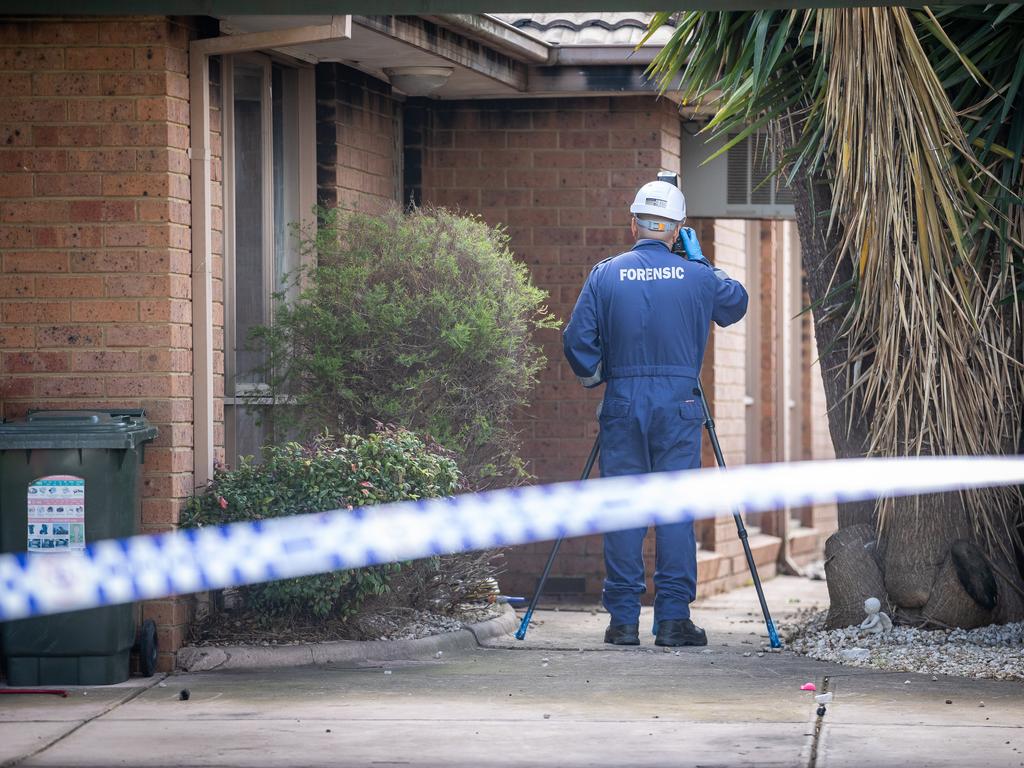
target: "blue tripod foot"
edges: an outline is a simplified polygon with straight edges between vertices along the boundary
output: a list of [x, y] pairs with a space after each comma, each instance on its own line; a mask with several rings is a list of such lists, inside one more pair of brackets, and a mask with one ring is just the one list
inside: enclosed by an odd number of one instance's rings
[[522, 620], [519, 628], [514, 635], [517, 640], [522, 640], [525, 638], [532, 616], [532, 611], [528, 611]]

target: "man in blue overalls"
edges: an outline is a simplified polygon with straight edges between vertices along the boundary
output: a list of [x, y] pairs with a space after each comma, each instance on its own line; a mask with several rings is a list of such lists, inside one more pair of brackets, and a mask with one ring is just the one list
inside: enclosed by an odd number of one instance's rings
[[[669, 182], [657, 181], [643, 185], [631, 206], [634, 249], [596, 264], [586, 281], [563, 336], [565, 356], [584, 387], [607, 383], [600, 411], [600, 469], [603, 477], [698, 468], [700, 464], [703, 411], [696, 389], [711, 322], [725, 327], [743, 318], [749, 301], [745, 288], [704, 259], [694, 230], [681, 227], [685, 219], [685, 200], [680, 190]], [[696, 549], [692, 522], [656, 526], [656, 547], [654, 625], [658, 646], [707, 645], [706, 633], [691, 622], [689, 606], [696, 596]], [[619, 645], [639, 645], [640, 595], [646, 591], [642, 544], [647, 528], [607, 533], [604, 538], [606, 574], [602, 600], [611, 617], [604, 642]], [[677, 237], [682, 240], [686, 259], [671, 251]]]

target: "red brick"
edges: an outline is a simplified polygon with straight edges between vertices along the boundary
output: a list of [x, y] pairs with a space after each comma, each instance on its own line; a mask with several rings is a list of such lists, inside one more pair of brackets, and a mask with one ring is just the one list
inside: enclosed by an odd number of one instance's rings
[[57, 73], [35, 73], [31, 78], [31, 89], [33, 94], [37, 96], [96, 96], [100, 93], [98, 75], [80, 72], [59, 72]]
[[537, 130], [548, 129], [564, 130], [567, 129], [580, 129], [584, 127], [583, 120], [583, 112], [575, 111], [556, 110], [551, 112], [536, 112], [533, 116], [533, 128]]
[[582, 168], [584, 164], [584, 153], [580, 151], [566, 150], [542, 150], [534, 152], [534, 167], [539, 168]]
[[515, 188], [535, 189], [555, 187], [557, 180], [557, 173], [552, 170], [527, 169], [525, 170], [509, 170], [506, 174], [507, 185], [510, 189]]
[[191, 173], [187, 153], [178, 149], [158, 148], [135, 150], [138, 172], [168, 172], [184, 174]]
[[106, 342], [109, 347], [148, 347], [152, 346], [165, 347], [172, 345], [173, 337], [173, 326], [166, 324], [139, 325], [125, 324], [106, 328]]
[[101, 195], [101, 177], [97, 174], [42, 174], [35, 177], [35, 191], [38, 196], [72, 197], [93, 197]]
[[158, 299], [156, 300], [146, 300], [139, 302], [140, 314], [140, 320], [148, 322], [164, 321], [178, 323], [190, 323], [192, 319], [192, 307], [190, 301], [171, 299]]
[[194, 464], [194, 455], [192, 449], [154, 448], [146, 451], [146, 472], [161, 473], [170, 472], [175, 473], [192, 472]]
[[[8, 399], [32, 397], [35, 395], [35, 389], [36, 377], [22, 376], [4, 376], [0, 381], [0, 396], [4, 399]], [[9, 406], [5, 406], [5, 415], [9, 409]]]
[[66, 53], [68, 70], [124, 70], [131, 69], [134, 61], [134, 56], [132, 48], [112, 47], [83, 47], [79, 48], [69, 48]]
[[123, 377], [121, 376], [109, 377], [105, 379], [107, 397], [139, 397], [146, 395], [157, 397], [166, 397], [172, 394], [172, 379], [166, 375], [154, 376], [137, 375]]
[[611, 171], [611, 186], [635, 190], [644, 184], [651, 180], [649, 169], [638, 169], [634, 170], [615, 170]]
[[135, 201], [125, 200], [109, 200], [95, 199], [91, 200], [72, 201], [69, 206], [69, 219], [74, 222], [120, 222], [135, 221], [137, 213]]
[[68, 368], [68, 354], [63, 352], [20, 352], [8, 353], [4, 352], [3, 357], [3, 370], [8, 373], [55, 372], [66, 372]]
[[99, 76], [99, 84], [100, 92], [106, 96], [114, 96], [133, 95], [137, 96], [163, 94], [166, 90], [166, 79], [163, 73], [159, 72], [147, 71], [149, 72], [128, 72], [106, 73]]
[[171, 288], [171, 277], [167, 275], [133, 275], [129, 276], [112, 276], [106, 278], [107, 294], [111, 297], [161, 297], [169, 295]]
[[28, 99], [0, 99], [0, 121], [6, 121], [20, 123], [47, 122], [54, 122], [66, 119], [67, 113], [66, 101], [60, 100], [49, 100], [34, 98]]
[[0, 172], [64, 172], [67, 168], [67, 153], [63, 150], [55, 150], [35, 149], [33, 150], [17, 150], [0, 152]]
[[185, 422], [192, 422], [193, 416], [192, 399], [142, 399], [139, 406], [144, 408], [150, 420], [156, 423]]
[[0, 297], [11, 298], [31, 298], [34, 294], [34, 281], [32, 277], [12, 276], [4, 276], [0, 278]]
[[95, 397], [102, 396], [104, 387], [103, 379], [95, 377], [85, 377], [63, 376], [52, 378], [42, 378], [37, 383], [36, 392], [39, 397], [47, 398], [58, 397], [70, 398], [85, 397]]
[[151, 69], [181, 73], [188, 73], [188, 60], [186, 52], [182, 50], [161, 46], [153, 45], [143, 48], [135, 48], [135, 70], [142, 70]]
[[71, 254], [71, 271], [76, 272], [132, 272], [138, 270], [139, 256], [138, 251], [77, 251]]
[[72, 353], [71, 360], [72, 370], [79, 372], [125, 372], [138, 370], [138, 352], [123, 350], [98, 350], [94, 351], [79, 351]]
[[[190, 495], [193, 489], [191, 474], [156, 475], [148, 474], [144, 477], [142, 493], [144, 498], [184, 498]], [[162, 435], [178, 429], [184, 425], [172, 425], [171, 429], [164, 429], [155, 441], [151, 445], [158, 448]]]
[[4, 323], [56, 323], [68, 321], [70, 316], [69, 305], [65, 302], [43, 302], [35, 301], [13, 302], [3, 302], [2, 309], [2, 318]]
[[136, 120], [135, 100], [128, 99], [104, 98], [98, 99], [70, 100], [67, 104], [67, 120], [74, 122], [124, 122]]
[[[141, 359], [141, 370], [151, 372], [191, 373], [192, 356], [190, 351], [178, 349], [165, 349], [163, 350], [148, 350], [143, 353]], [[192, 394], [188, 392], [184, 394]]]
[[587, 130], [585, 131], [564, 131], [559, 134], [559, 146], [568, 149], [596, 149], [607, 148], [609, 145], [609, 135], [607, 131], [601, 130]]
[[36, 277], [36, 295], [40, 297], [63, 298], [94, 298], [104, 296], [104, 290], [103, 279], [96, 277], [72, 276], [47, 277]]
[[142, 247], [173, 246], [177, 235], [170, 226], [163, 224], [133, 224], [131, 225], [115, 225], [106, 227], [104, 231], [104, 244], [109, 247]]
[[111, 149], [93, 150], [68, 150], [67, 161], [69, 170], [96, 171], [127, 171], [134, 170], [136, 166], [136, 149]]
[[68, 220], [68, 203], [60, 201], [26, 200], [0, 202], [0, 220], [10, 223], [16, 222], [23, 223], [63, 222]]
[[38, 328], [36, 334], [36, 340], [39, 347], [98, 347], [102, 340], [102, 331], [98, 326], [76, 325], [53, 325]]
[[0, 93], [6, 98], [32, 96], [32, 76], [27, 73], [2, 72], [0, 75]]
[[37, 227], [33, 229], [33, 243], [37, 246], [48, 248], [60, 248], [65, 247], [78, 248], [82, 247], [93, 248], [101, 246], [102, 242], [103, 230], [97, 227], [74, 225], [59, 227]]
[[[190, 615], [186, 602], [182, 600], [163, 600], [159, 601], [149, 601], [142, 604], [143, 619], [150, 619], [159, 625], [180, 625], [185, 624], [189, 621]], [[147, 469], [149, 469], [151, 454], [147, 451]]]
[[189, 111], [188, 102], [181, 99], [165, 97], [157, 98], [141, 98], [137, 100], [136, 105], [137, 120], [146, 121], [163, 121], [185, 125], [189, 124]]
[[33, 347], [35, 344], [35, 328], [31, 327], [8, 326], [0, 327], [0, 347], [10, 349], [22, 347]]
[[31, 32], [31, 42], [38, 45], [86, 44], [98, 42], [98, 26], [95, 22], [79, 21], [50, 21], [42, 22], [34, 20], [28, 25]]
[[0, 48], [0, 70], [50, 70], [63, 69], [65, 64], [64, 50], [59, 48], [39, 47], [11, 48]]
[[121, 301], [99, 300], [98, 301], [76, 302], [72, 303], [71, 316], [72, 321], [79, 322], [137, 322], [139, 318], [138, 302], [132, 301]]
[[509, 131], [507, 134], [507, 146], [512, 149], [521, 148], [530, 148], [553, 149], [559, 146], [559, 133], [556, 131]]
[[100, 39], [113, 43], [122, 43], [132, 45], [152, 45], [169, 43], [185, 46], [189, 35], [189, 28], [184, 25], [163, 18], [151, 20], [134, 18], [130, 20], [121, 20], [104, 23], [100, 31]]
[[27, 273], [32, 272], [43, 273], [68, 272], [68, 254], [63, 252], [37, 251], [29, 251], [27, 252], [10, 252], [5, 254], [3, 258], [3, 271], [13, 273]]
[[633, 129], [637, 124], [637, 119], [635, 114], [630, 112], [587, 111], [583, 117], [583, 126], [587, 129]]
[[8, 125], [0, 124], [0, 144], [4, 147], [5, 151], [0, 154], [5, 155], [10, 154], [10, 148], [15, 147], [39, 145], [35, 138], [36, 133], [41, 129], [38, 125], [32, 127], [21, 124], [16, 124]]

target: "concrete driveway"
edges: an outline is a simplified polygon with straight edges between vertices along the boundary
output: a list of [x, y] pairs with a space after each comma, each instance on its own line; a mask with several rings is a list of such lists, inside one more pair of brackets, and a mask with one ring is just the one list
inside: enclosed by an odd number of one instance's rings
[[[664, 652], [645, 634], [641, 648], [612, 648], [600, 642], [607, 615], [588, 611], [540, 611], [525, 643], [506, 637], [492, 638], [485, 647], [404, 661], [363, 661], [325, 666], [184, 674], [105, 688], [73, 689], [71, 697], [13, 696], [0, 700], [0, 765], [47, 766], [697, 766], [1024, 766], [1024, 686], [1013, 683], [876, 672], [828, 665], [784, 653], [757, 655], [763, 635], [752, 590], [746, 589], [703, 601], [694, 617], [709, 629], [710, 647]], [[779, 619], [799, 608], [825, 602], [824, 584], [780, 577], [766, 584], [768, 597]], [[813, 695], [798, 689], [809, 680], [836, 696], [825, 717], [816, 716]]]

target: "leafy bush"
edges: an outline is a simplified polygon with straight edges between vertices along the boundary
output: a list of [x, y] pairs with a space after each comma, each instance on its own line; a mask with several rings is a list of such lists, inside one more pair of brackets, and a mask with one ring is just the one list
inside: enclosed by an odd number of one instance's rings
[[[395, 501], [453, 495], [461, 486], [460, 474], [454, 460], [439, 446], [428, 444], [404, 429], [385, 429], [365, 437], [348, 436], [338, 441], [324, 435], [306, 445], [293, 442], [265, 448], [261, 464], [246, 458], [236, 470], [218, 469], [211, 484], [187, 503], [184, 524], [191, 527], [255, 520]], [[397, 563], [253, 585], [243, 588], [247, 606], [264, 616], [295, 619], [345, 618], [355, 612], [366, 598], [388, 592], [390, 578], [402, 568]]]
[[[298, 296], [280, 294], [272, 327], [257, 328], [252, 341], [266, 353], [263, 375], [275, 396], [294, 405], [284, 422], [312, 434], [326, 428], [335, 433], [366, 432], [377, 422], [396, 423], [433, 437], [454, 452], [472, 487], [478, 488], [524, 475], [512, 422], [516, 409], [523, 405], [546, 358], [532, 337], [536, 329], [557, 327], [558, 322], [543, 304], [547, 294], [530, 283], [527, 268], [512, 257], [504, 231], [442, 209], [403, 211], [397, 208], [378, 216], [335, 210], [326, 211], [314, 237], [305, 241], [305, 251], [314, 253], [317, 266], [296, 277]], [[275, 420], [284, 409], [275, 405]]]

